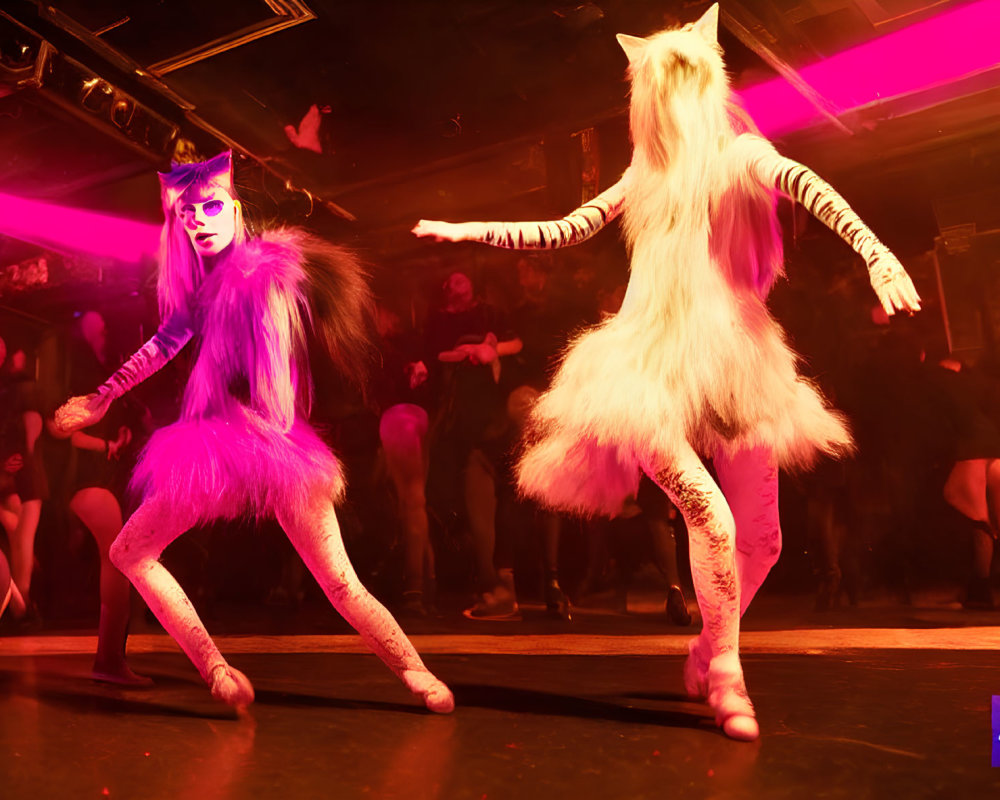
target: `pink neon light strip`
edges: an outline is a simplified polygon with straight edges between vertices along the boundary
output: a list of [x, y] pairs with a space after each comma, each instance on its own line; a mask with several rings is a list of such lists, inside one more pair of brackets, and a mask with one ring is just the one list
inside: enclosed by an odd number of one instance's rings
[[0, 234], [52, 249], [112, 258], [132, 263], [140, 262], [143, 257], [155, 255], [158, 249], [160, 227], [158, 226], [17, 197], [0, 193]]
[[[802, 78], [839, 109], [845, 110], [954, 81], [969, 75], [996, 67], [1000, 62], [1000, 0], [982, 0], [945, 13], [837, 54], [800, 70]], [[751, 116], [766, 135], [785, 133], [807, 126], [820, 118], [819, 112], [784, 80], [777, 78], [737, 92]]]

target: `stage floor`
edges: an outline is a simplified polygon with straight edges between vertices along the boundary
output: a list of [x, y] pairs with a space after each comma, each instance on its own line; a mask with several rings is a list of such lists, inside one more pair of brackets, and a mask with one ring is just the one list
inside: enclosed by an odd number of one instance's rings
[[743, 639], [745, 669], [763, 734], [751, 745], [728, 740], [714, 727], [707, 707], [684, 698], [681, 671], [686, 635], [444, 635], [414, 636], [430, 667], [454, 688], [459, 708], [445, 717], [428, 714], [354, 636], [219, 637], [221, 647], [255, 684], [258, 699], [244, 718], [213, 702], [192, 667], [164, 634], [131, 637], [132, 665], [157, 681], [153, 688], [124, 690], [94, 683], [87, 676], [95, 640], [90, 635], [0, 638], [0, 796], [7, 800], [54, 798], [451, 798], [767, 798], [926, 798], [1000, 796], [1000, 769], [991, 768], [990, 696], [1000, 692], [1000, 632], [984, 628], [749, 631]]

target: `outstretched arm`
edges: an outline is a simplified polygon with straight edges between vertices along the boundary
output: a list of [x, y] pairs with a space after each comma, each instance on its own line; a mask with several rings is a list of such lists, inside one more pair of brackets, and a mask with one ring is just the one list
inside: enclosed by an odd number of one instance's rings
[[171, 316], [143, 346], [93, 394], [71, 398], [54, 413], [55, 428], [65, 434], [93, 425], [102, 418], [113, 400], [123, 395], [160, 369], [180, 351], [193, 335], [189, 319], [186, 313], [178, 312]]
[[898, 260], [851, 208], [841, 195], [810, 169], [795, 161], [782, 156], [765, 139], [747, 136], [748, 144], [752, 145], [752, 168], [761, 181], [804, 205], [808, 211], [847, 242], [865, 261], [868, 267], [871, 283], [886, 313], [891, 315], [898, 310], [916, 311], [920, 309], [920, 299], [909, 276]]
[[184, 312], [176, 312], [167, 319], [150, 339], [98, 389], [98, 393], [106, 395], [112, 400], [121, 396], [145, 380], [174, 358], [193, 336], [189, 316]]
[[135, 263], [156, 255], [159, 245], [159, 226], [18, 197], [0, 193], [0, 233], [9, 237], [64, 252], [80, 253]]
[[459, 241], [477, 241], [493, 246], [508, 249], [552, 249], [574, 245], [590, 238], [621, 213], [625, 191], [625, 177], [616, 184], [560, 220], [527, 222], [482, 222], [450, 223], [433, 220], [420, 220], [411, 232], [418, 236], [433, 236], [436, 240]]

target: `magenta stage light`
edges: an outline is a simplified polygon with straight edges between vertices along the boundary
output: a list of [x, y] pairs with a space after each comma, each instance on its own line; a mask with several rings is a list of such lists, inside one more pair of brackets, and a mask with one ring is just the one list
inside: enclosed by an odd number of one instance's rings
[[154, 256], [158, 251], [160, 230], [159, 226], [18, 197], [0, 193], [0, 234], [55, 250], [111, 258], [135, 264], [148, 256]]
[[[849, 49], [800, 70], [799, 75], [838, 110], [845, 111], [945, 84], [997, 67], [1000, 63], [1000, 0], [981, 0]], [[777, 78], [747, 88], [737, 93], [762, 132], [768, 135], [784, 134], [821, 120], [820, 112], [783, 79]]]

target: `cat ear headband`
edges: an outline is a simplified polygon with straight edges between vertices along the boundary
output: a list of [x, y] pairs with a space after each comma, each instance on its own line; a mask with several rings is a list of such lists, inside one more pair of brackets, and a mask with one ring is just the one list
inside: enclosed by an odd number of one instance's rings
[[[718, 30], [719, 8], [718, 3], [714, 3], [698, 20], [684, 27], [697, 33], [707, 42], [714, 45], [718, 42]], [[630, 64], [636, 63], [649, 43], [649, 39], [625, 34], [617, 34], [616, 38], [626, 55]]]

